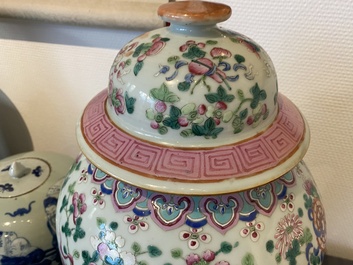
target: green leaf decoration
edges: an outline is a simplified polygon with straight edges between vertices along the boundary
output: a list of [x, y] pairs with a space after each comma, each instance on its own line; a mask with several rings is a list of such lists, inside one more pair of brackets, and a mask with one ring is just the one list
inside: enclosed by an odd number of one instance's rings
[[236, 115], [233, 120], [232, 125], [234, 134], [240, 133], [243, 129], [244, 127], [244, 123], [241, 119], [240, 116]]
[[245, 99], [244, 92], [240, 89], [238, 89], [237, 92], [238, 97], [240, 101], [243, 101]]
[[118, 223], [116, 222], [111, 222], [109, 226], [114, 232], [118, 227]]
[[228, 103], [232, 102], [235, 98], [235, 96], [230, 94], [229, 95], [225, 95], [223, 99], [224, 102], [228, 102]]
[[227, 94], [226, 90], [221, 86], [218, 86], [217, 91], [217, 93], [222, 100], [224, 99], [224, 98]]
[[88, 265], [91, 260], [91, 259], [90, 255], [88, 251], [82, 251], [82, 257], [84, 261], [84, 263], [82, 264]]
[[210, 103], [215, 103], [221, 100], [218, 94], [219, 93], [209, 93], [205, 95], [206, 100]]
[[134, 242], [131, 247], [134, 253], [137, 254], [135, 253], [140, 253], [141, 249], [140, 243], [139, 245], [137, 242]]
[[152, 43], [143, 43], [139, 45], [135, 50], [132, 56], [134, 57], [138, 57], [141, 54], [145, 53], [152, 45]]
[[180, 129], [180, 124], [179, 126], [178, 120], [177, 118], [173, 118], [169, 117], [170, 118], [165, 118], [167, 119], [163, 120], [163, 125], [166, 125], [164, 126], [169, 127], [173, 129]]
[[205, 135], [205, 130], [203, 126], [197, 124], [193, 124], [192, 127], [192, 133], [197, 136], [201, 136]]
[[315, 256], [312, 252], [310, 255], [310, 264], [314, 265], [318, 265], [321, 264], [321, 260], [319, 256]]
[[191, 45], [193, 46], [190, 46], [187, 52], [182, 54], [183, 57], [188, 59], [192, 60], [196, 58], [203, 58], [206, 54], [206, 52], [202, 50], [198, 47], [195, 45]]
[[205, 95], [206, 99], [209, 103], [215, 103], [219, 101], [230, 102], [232, 102], [235, 98], [235, 96], [231, 94], [227, 94], [227, 91], [221, 86], [220, 85], [217, 89], [217, 93], [209, 93]]
[[63, 226], [62, 226], [61, 230], [65, 235], [66, 237], [70, 237], [71, 235], [71, 229], [70, 229], [68, 221], [67, 220]]
[[134, 112], [134, 105], [136, 101], [136, 98], [130, 97], [128, 96], [128, 92], [126, 91], [124, 95], [125, 97], [126, 108], [128, 113], [131, 114]]
[[74, 250], [73, 255], [74, 258], [76, 259], [80, 258], [80, 253], [76, 250]]
[[216, 124], [213, 118], [209, 118], [205, 121], [204, 126], [207, 131], [211, 131], [211, 130], [215, 129], [216, 125]]
[[75, 190], [75, 186], [76, 182], [75, 182], [71, 184], [70, 184], [68, 188], [69, 194], [72, 195], [74, 194]]
[[192, 133], [197, 136], [203, 136], [207, 139], [211, 137], [213, 139], [217, 138], [218, 134], [223, 131], [224, 128], [220, 127], [216, 128], [216, 124], [213, 118], [208, 118], [204, 123], [203, 125], [193, 124], [192, 125]]
[[298, 213], [299, 217], [303, 217], [304, 213], [302, 208], [298, 208]]
[[85, 232], [82, 228], [78, 227], [76, 227], [73, 237], [74, 242], [77, 242], [78, 239], [81, 239], [85, 237]]
[[300, 245], [308, 244], [308, 243], [312, 242], [313, 238], [313, 236], [309, 228], [306, 227], [304, 230], [303, 236], [299, 238], [299, 241]]
[[76, 220], [76, 227], [80, 227], [82, 223], [82, 217], [78, 217]]
[[178, 123], [178, 119], [181, 115], [181, 110], [178, 108], [172, 105], [170, 109], [170, 116], [167, 118], [163, 120], [163, 125], [164, 125], [173, 129], [180, 129], [180, 124]]
[[221, 127], [213, 129], [210, 133], [210, 136], [214, 139], [216, 139], [219, 133], [223, 131], [225, 129]]
[[144, 64], [144, 62], [142, 61], [138, 62], [137, 62], [134, 67], [133, 71], [135, 76], [139, 75], [138, 74], [141, 70]]
[[172, 56], [168, 58], [167, 61], [169, 64], [176, 64], [174, 63], [180, 59], [180, 57], [178, 56]]
[[162, 135], [164, 135], [168, 132], [168, 128], [166, 126], [162, 126], [158, 128], [158, 132]]
[[238, 54], [234, 55], [234, 59], [240, 64], [244, 62], [245, 62], [245, 58], [241, 55]]
[[243, 265], [252, 265], [256, 264], [254, 262], [254, 256], [250, 253], [248, 253], [242, 258], [241, 263]]
[[64, 254], [68, 255], [66, 254], [68, 254], [66, 246], [64, 244], [63, 249]]
[[125, 65], [128, 66], [132, 65], [131, 64], [131, 59], [129, 59], [125, 61]]
[[68, 199], [66, 195], [65, 195], [62, 201], [62, 206], [60, 208], [60, 212], [59, 210], [60, 213], [65, 209], [68, 204]]
[[250, 106], [253, 110], [254, 109], [258, 106], [260, 100], [265, 100], [267, 96], [266, 91], [260, 89], [257, 83], [250, 89], [250, 91], [253, 95], [253, 100], [251, 102]]
[[239, 115], [241, 120], [243, 120], [247, 118], [248, 114], [248, 109], [247, 108], [243, 110], [239, 113]]
[[180, 109], [172, 105], [170, 109], [170, 117], [175, 119], [176, 117], [176, 119], [180, 117], [182, 112], [181, 111]]
[[164, 117], [162, 113], [156, 113], [158, 114], [154, 115], [154, 120], [158, 123], [162, 122]]
[[105, 225], [105, 219], [100, 217], [97, 217], [96, 220], [97, 227], [100, 228], [103, 226], [101, 225]]
[[193, 136], [194, 136], [194, 134], [192, 130], [193, 129], [185, 129], [187, 130], [183, 130], [180, 132], [180, 136], [185, 137], [183, 138], [187, 138]]
[[160, 34], [155, 34], [151, 36], [151, 39], [155, 39], [160, 37]]
[[161, 255], [162, 255], [162, 251], [157, 247], [155, 246], [149, 245], [147, 248], [148, 253], [150, 257], [157, 257]]
[[208, 40], [207, 39], [206, 44], [212, 45], [216, 45], [218, 42], [219, 41], [213, 40]]
[[269, 253], [273, 253], [274, 248], [274, 244], [273, 240], [270, 240], [266, 242], [266, 249]]
[[154, 99], [157, 99], [165, 102], [172, 103], [178, 102], [180, 99], [179, 97], [169, 90], [167, 86], [163, 83], [160, 88], [155, 88], [151, 89], [150, 94]]
[[277, 264], [281, 262], [282, 258], [280, 254], [278, 252], [275, 257], [275, 259], [277, 263]]
[[170, 38], [164, 38], [166, 37], [162, 38], [159, 40], [166, 42], [170, 40]]
[[[195, 113], [196, 105], [195, 103], [189, 103], [185, 105], [181, 108], [181, 113], [184, 115], [189, 115], [191, 113]], [[197, 112], [196, 110], [196, 114], [197, 116]]]
[[312, 198], [310, 197], [306, 194], [304, 194], [303, 197], [305, 202], [304, 205], [306, 209], [308, 209], [312, 207]]
[[153, 109], [151, 108], [150, 108], [146, 110], [146, 118], [150, 120], [155, 120], [155, 114]]
[[300, 249], [300, 244], [298, 239], [294, 239], [292, 242], [292, 248], [289, 248], [289, 249], [286, 254], [286, 260], [289, 260], [289, 263], [292, 265], [298, 264], [297, 263], [295, 258], [301, 254]]
[[233, 248], [231, 244], [227, 242], [222, 242], [221, 245], [220, 251], [225, 254], [227, 254], [231, 252]]
[[172, 249], [171, 252], [172, 257], [176, 259], [181, 258], [183, 256], [183, 252], [181, 248], [180, 250], [179, 248], [177, 249]]
[[183, 81], [185, 82], [180, 82], [177, 87], [178, 87], [178, 90], [184, 92], [188, 91], [190, 89], [191, 85], [189, 82]]
[[147, 265], [149, 264], [145, 261], [138, 261], [137, 265]]
[[83, 252], [82, 250], [82, 254], [81, 254], [84, 261], [83, 265], [88, 265], [92, 263], [93, 262], [99, 261], [98, 260], [98, 258], [99, 256], [97, 251], [94, 251], [92, 257], [90, 256], [89, 252], [84, 250]]

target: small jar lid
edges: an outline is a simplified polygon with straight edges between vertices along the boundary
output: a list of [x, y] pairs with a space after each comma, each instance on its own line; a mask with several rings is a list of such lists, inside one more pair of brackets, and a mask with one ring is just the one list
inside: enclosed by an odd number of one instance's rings
[[199, 195], [228, 193], [248, 189], [274, 180], [293, 168], [303, 157], [309, 145], [309, 130], [304, 118], [294, 104], [278, 92], [277, 76], [271, 59], [262, 47], [249, 38], [236, 32], [218, 27], [216, 23], [226, 20], [232, 13], [227, 5], [200, 1], [183, 1], [162, 5], [157, 13], [171, 26], [145, 33], [126, 44], [118, 53], [110, 71], [108, 89], [98, 94], [86, 107], [77, 129], [78, 142], [82, 151], [93, 164], [110, 175], [127, 183], [150, 190], [179, 194]]

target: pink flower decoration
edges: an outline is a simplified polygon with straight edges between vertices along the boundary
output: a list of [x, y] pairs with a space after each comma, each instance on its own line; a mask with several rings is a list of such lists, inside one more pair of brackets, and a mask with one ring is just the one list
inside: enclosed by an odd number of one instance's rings
[[73, 217], [73, 221], [75, 225], [76, 223], [76, 221], [78, 217], [84, 213], [87, 209], [87, 205], [85, 202], [85, 194], [81, 193], [79, 196], [78, 192], [73, 193], [72, 204], [74, 206]]
[[139, 62], [143, 61], [147, 56], [152, 56], [157, 54], [165, 47], [166, 43], [165, 41], [162, 41], [160, 37], [159, 37], [155, 39], [151, 42], [153, 43], [151, 47], [143, 54], [138, 57], [137, 60]]
[[303, 231], [302, 222], [298, 215], [288, 213], [285, 217], [280, 220], [276, 229], [276, 233], [273, 238], [277, 239], [277, 241], [274, 248], [278, 249], [283, 258], [286, 256], [286, 253], [290, 247], [294, 239], [298, 239], [303, 235]]
[[189, 68], [189, 72], [195, 75], [203, 75], [208, 76], [215, 80], [216, 82], [221, 83], [225, 80], [226, 76], [227, 75], [216, 67], [216, 66], [210, 59], [206, 58], [201, 58], [191, 62], [188, 67]]
[[287, 194], [284, 198], [283, 201], [280, 206], [281, 211], [283, 211], [284, 212], [287, 208], [290, 212], [294, 212], [293, 211], [295, 207], [295, 206], [293, 202], [295, 198], [295, 195], [293, 193], [289, 193], [291, 194]]
[[264, 229], [264, 224], [261, 222], [256, 223], [255, 221], [251, 221], [253, 222], [248, 222], [246, 223], [246, 227], [244, 228], [240, 231], [240, 235], [243, 237], [247, 237], [249, 234], [251, 239], [254, 242], [258, 241], [260, 237], [259, 231], [265, 230]]
[[216, 253], [210, 250], [206, 250], [203, 254], [202, 256], [203, 260], [207, 261], [205, 262], [210, 262], [214, 260], [216, 256], [215, 254]]
[[211, 237], [210, 235], [205, 233], [201, 233], [203, 229], [201, 228], [190, 228], [190, 231], [184, 231], [180, 232], [179, 237], [182, 240], [187, 240], [188, 242], [188, 247], [191, 249], [196, 249], [199, 247], [200, 243], [199, 241], [203, 242], [204, 243], [208, 243], [211, 241]]
[[233, 54], [229, 51], [225, 49], [217, 47], [213, 48], [210, 52], [211, 56], [214, 58], [224, 59], [225, 58], [230, 58], [232, 55]]
[[128, 224], [129, 224], [129, 226], [128, 231], [133, 234], [137, 232], [140, 229], [144, 231], [148, 229], [149, 226], [148, 223], [145, 222], [143, 217], [140, 217], [135, 215], [134, 217], [126, 216], [124, 218], [124, 222]]
[[196, 254], [191, 253], [191, 254], [188, 255], [185, 260], [187, 265], [193, 265], [201, 260], [200, 256]]
[[104, 195], [102, 191], [95, 189], [97, 188], [92, 188], [91, 190], [91, 194], [93, 197], [93, 203], [94, 205], [98, 205], [101, 209], [105, 207], [105, 203], [104, 198], [103, 200]]
[[179, 51], [184, 52], [191, 46], [194, 45], [202, 49], [203, 48], [205, 47], [205, 43], [201, 43], [201, 42], [196, 44], [196, 42], [192, 40], [187, 41], [186, 43], [179, 47]]
[[116, 114], [124, 114], [125, 112], [125, 100], [123, 95], [123, 91], [122, 89], [118, 89], [116, 92], [115, 99], [117, 99], [120, 103], [121, 104], [117, 107], [115, 107], [115, 110]]

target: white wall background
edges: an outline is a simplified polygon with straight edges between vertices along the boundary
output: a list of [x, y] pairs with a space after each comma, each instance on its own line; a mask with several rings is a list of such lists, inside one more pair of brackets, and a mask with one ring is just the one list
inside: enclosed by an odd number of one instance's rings
[[[301, 110], [306, 117], [311, 127], [312, 141], [305, 160], [315, 177], [326, 207], [328, 230], [328, 254], [353, 259], [353, 87], [353, 1], [318, 0], [314, 1], [302, 0], [244, 1], [222, 0], [233, 8], [233, 15], [223, 26], [242, 33], [257, 41], [270, 55], [276, 67], [280, 91], [291, 99]], [[30, 130], [36, 150], [50, 150], [74, 156], [79, 152], [75, 139], [75, 125], [84, 107], [93, 96], [106, 87], [110, 66], [119, 48], [141, 32], [106, 28], [74, 26], [8, 19], [2, 18], [0, 22], [0, 88], [11, 98], [22, 114]]]

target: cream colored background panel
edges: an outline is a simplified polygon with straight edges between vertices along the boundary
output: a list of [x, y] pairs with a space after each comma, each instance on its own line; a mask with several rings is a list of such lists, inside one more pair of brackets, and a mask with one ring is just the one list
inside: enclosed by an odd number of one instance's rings
[[[240, 1], [222, 0], [233, 7], [233, 14], [230, 20], [224, 23], [225, 27], [238, 31], [254, 39], [269, 53], [277, 70], [280, 91], [292, 100], [301, 110], [307, 119], [311, 128], [312, 142], [305, 159], [315, 178], [326, 206], [328, 237], [328, 254], [353, 259], [353, 135], [353, 1], [331, 1], [327, 0], [309, 1], [300, 0], [292, 1], [275, 0], [271, 1]], [[46, 35], [26, 25], [38, 35], [21, 36], [20, 23], [14, 26], [12, 22], [2, 21], [0, 25], [0, 88], [12, 99], [23, 115], [30, 129], [36, 150], [52, 150], [75, 156], [78, 151], [74, 132], [76, 122], [87, 101], [107, 85], [108, 71], [121, 42], [126, 42], [139, 32], [111, 31], [104, 29], [71, 28], [55, 26], [51, 24], [41, 26]], [[60, 37], [56, 36], [55, 32], [60, 32]]]

